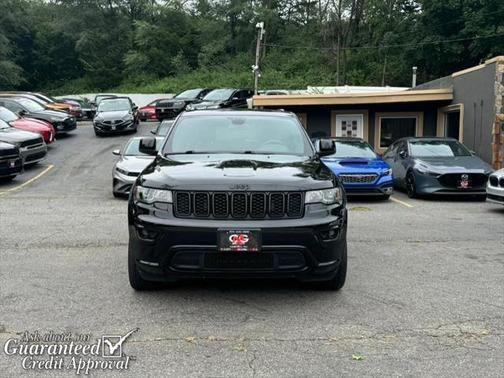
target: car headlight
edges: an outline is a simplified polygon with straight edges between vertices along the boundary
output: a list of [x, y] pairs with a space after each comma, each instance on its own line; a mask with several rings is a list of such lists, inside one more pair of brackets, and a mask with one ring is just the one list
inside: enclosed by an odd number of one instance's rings
[[392, 174], [392, 170], [390, 167], [389, 169], [385, 169], [382, 173], [383, 176], [388, 176]]
[[342, 203], [343, 196], [341, 188], [337, 187], [339, 188], [335, 188], [320, 190], [310, 191], [306, 192], [305, 199], [305, 204], [314, 203], [321, 203], [329, 205], [329, 204]]
[[129, 121], [133, 120], [133, 116], [129, 114], [125, 116], [121, 119], [124, 121]]
[[188, 104], [186, 107], [186, 110], [194, 110], [194, 106], [192, 104]]
[[156, 202], [173, 203], [172, 196], [172, 192], [168, 190], [164, 190], [149, 188], [137, 185], [134, 192], [134, 198], [135, 200], [150, 204]]
[[416, 166], [415, 169], [418, 173], [425, 175], [435, 176], [439, 176], [440, 174], [440, 173], [432, 171], [427, 167], [425, 166]]
[[126, 170], [122, 169], [118, 167], [116, 167], [116, 171], [124, 175], [128, 175], [130, 173]]
[[173, 103], [173, 107], [178, 107], [176, 108], [182, 107], [186, 104], [185, 103], [184, 101], [177, 101]]

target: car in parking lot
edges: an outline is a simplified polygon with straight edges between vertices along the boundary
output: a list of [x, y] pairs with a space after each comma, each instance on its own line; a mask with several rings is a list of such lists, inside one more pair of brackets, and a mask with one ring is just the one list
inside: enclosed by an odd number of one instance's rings
[[10, 97], [8, 98], [0, 97], [0, 105], [8, 109], [22, 117], [27, 117], [49, 122], [54, 128], [56, 135], [64, 134], [76, 129], [77, 125], [76, 118], [63, 111], [51, 110], [45, 108], [37, 102], [27, 98], [21, 97]]
[[384, 159], [392, 168], [395, 185], [404, 188], [410, 198], [425, 195], [470, 195], [482, 199], [486, 198], [486, 191], [487, 181], [492, 169], [488, 164], [474, 154], [466, 147], [457, 140], [452, 138], [422, 137], [409, 137], [396, 140], [384, 154]]
[[247, 100], [253, 96], [253, 90], [247, 89], [221, 88], [223, 89], [215, 89], [205, 95], [201, 101], [190, 104], [186, 107], [186, 110], [205, 110], [227, 108], [248, 108]]
[[[141, 137], [134, 137], [129, 140], [122, 149], [117, 149], [113, 151], [114, 155], [119, 156], [119, 160], [114, 165], [112, 173], [113, 196], [120, 197], [129, 195], [131, 187], [140, 173], [154, 160], [154, 156], [140, 152], [139, 148]], [[164, 138], [156, 138], [156, 146], [160, 146]]]
[[173, 126], [174, 122], [174, 120], [164, 119], [166, 120], [161, 121], [155, 130], [151, 130], [151, 133], [157, 136], [164, 137], [167, 135]]
[[62, 100], [60, 101], [68, 102], [72, 102], [77, 103], [80, 107], [81, 112], [81, 116], [80, 117], [90, 120], [92, 120], [96, 111], [96, 107], [86, 98], [74, 97], [65, 97], [60, 99]]
[[[392, 170], [388, 164], [378, 155], [374, 151], [370, 145], [362, 139], [358, 138], [333, 138], [336, 146], [336, 151], [334, 155], [325, 156], [322, 160], [341, 181], [348, 195], [358, 195], [379, 196], [387, 200], [393, 192], [393, 181]], [[313, 143], [319, 143], [319, 138]]]
[[0, 120], [0, 141], [12, 144], [19, 148], [19, 150], [23, 166], [27, 166], [35, 164], [44, 159], [47, 153], [47, 147], [43, 139], [39, 134], [15, 129], [5, 122]]
[[108, 134], [122, 133], [127, 132], [137, 132], [138, 123], [139, 123], [137, 107], [128, 97], [114, 97], [110, 98], [102, 99], [98, 105], [95, 117], [93, 120], [94, 131], [97, 136]]
[[98, 107], [99, 103], [104, 99], [114, 98], [118, 96], [111, 94], [99, 94], [95, 96], [93, 101], [92, 104], [96, 107]]
[[502, 204], [504, 205], [504, 169], [500, 169], [490, 175], [487, 186], [487, 200], [491, 202]]
[[213, 89], [207, 88], [197, 88], [193, 89], [186, 90], [176, 95], [171, 99], [160, 100], [156, 105], [155, 110], [157, 120], [171, 119], [175, 118], [191, 104], [199, 102], [203, 99], [205, 95], [209, 93]]
[[55, 131], [52, 125], [48, 122], [31, 118], [24, 118], [20, 117], [16, 114], [8, 109], [0, 106], [0, 120], [3, 120], [11, 126], [17, 129], [28, 131], [40, 134], [44, 139], [45, 143], [48, 144], [52, 143], [55, 139]]
[[157, 99], [144, 106], [139, 108], [139, 117], [141, 121], [156, 120], [158, 120], [156, 113], [156, 109], [159, 103], [166, 103], [164, 102], [171, 100], [169, 99]]
[[155, 157], [154, 161], [138, 176], [129, 199], [129, 247], [128, 262], [130, 285], [137, 290], [147, 289], [161, 281], [170, 282], [186, 278], [295, 278], [301, 281], [316, 281], [322, 288], [338, 290], [344, 285], [347, 266], [347, 244], [346, 240], [347, 220], [346, 197], [338, 179], [321, 161], [320, 157], [334, 153], [334, 141], [321, 140], [316, 151], [295, 114], [284, 112], [249, 111], [225, 111], [185, 111], [178, 118], [159, 150], [155, 137], [143, 137], [140, 142], [140, 151]]
[[0, 182], [4, 180], [10, 180], [17, 176], [21, 172], [22, 168], [22, 160], [20, 154], [19, 148], [13, 144], [0, 141]]

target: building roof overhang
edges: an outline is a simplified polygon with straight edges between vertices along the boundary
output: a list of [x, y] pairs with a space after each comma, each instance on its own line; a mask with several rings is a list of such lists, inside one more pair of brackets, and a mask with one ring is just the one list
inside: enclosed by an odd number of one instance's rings
[[453, 91], [450, 87], [445, 89], [421, 90], [412, 90], [393, 92], [371, 93], [322, 94], [303, 94], [281, 95], [258, 95], [253, 97], [253, 106], [271, 107], [292, 106], [342, 105], [371, 104], [406, 103], [418, 102], [447, 101], [453, 100]]

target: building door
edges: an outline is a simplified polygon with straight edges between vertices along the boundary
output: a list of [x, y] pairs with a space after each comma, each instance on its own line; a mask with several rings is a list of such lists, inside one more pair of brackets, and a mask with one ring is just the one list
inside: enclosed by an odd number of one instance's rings
[[445, 136], [448, 137], [454, 138], [458, 140], [460, 139], [460, 112], [456, 111], [458, 112], [450, 112], [446, 114], [445, 132]]
[[349, 137], [364, 138], [363, 114], [357, 114], [353, 115], [349, 114], [350, 115], [336, 115], [336, 137]]

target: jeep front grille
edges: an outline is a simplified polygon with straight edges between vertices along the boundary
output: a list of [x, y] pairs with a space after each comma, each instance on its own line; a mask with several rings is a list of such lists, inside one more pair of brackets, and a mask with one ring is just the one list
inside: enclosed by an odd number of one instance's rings
[[303, 216], [304, 206], [303, 193], [297, 192], [198, 192], [176, 191], [174, 194], [174, 213], [176, 217], [183, 218], [209, 218], [224, 219], [228, 218], [241, 219], [259, 219], [268, 218], [272, 219], [291, 218], [299, 218]]

